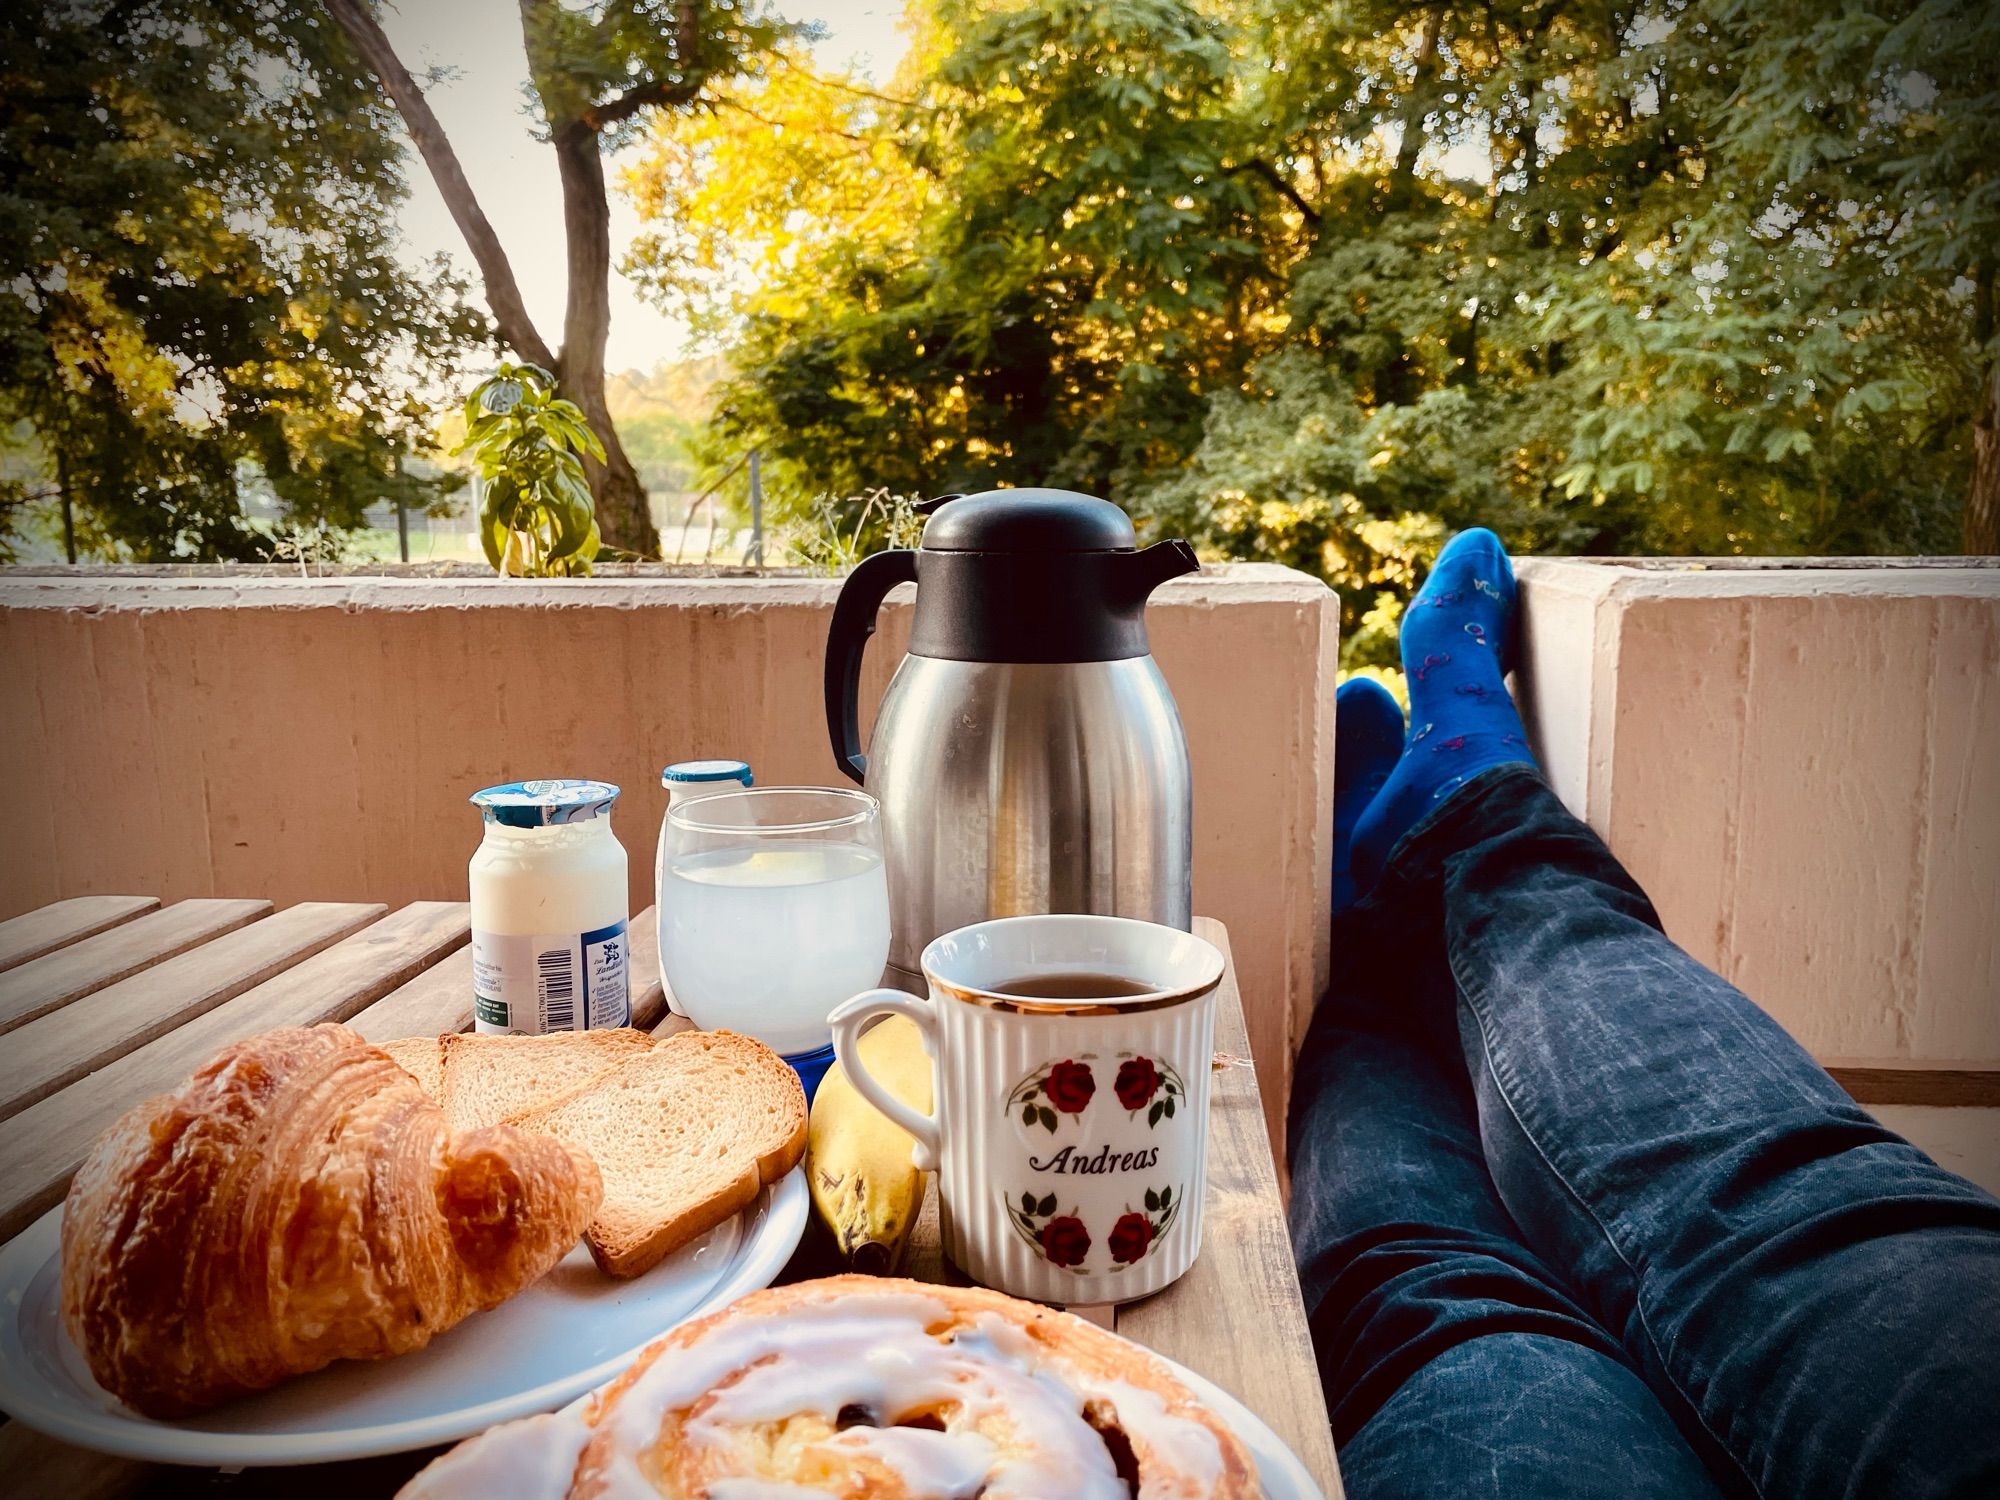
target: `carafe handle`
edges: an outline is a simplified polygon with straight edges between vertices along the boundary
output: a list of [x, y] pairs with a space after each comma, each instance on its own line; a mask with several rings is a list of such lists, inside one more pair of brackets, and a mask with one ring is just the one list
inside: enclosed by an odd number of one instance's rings
[[825, 662], [824, 688], [827, 723], [834, 756], [841, 769], [859, 784], [864, 781], [867, 763], [861, 750], [857, 699], [864, 649], [875, 629], [879, 608], [887, 593], [899, 584], [916, 580], [916, 552], [906, 548], [872, 554], [850, 572], [837, 601], [830, 625]]

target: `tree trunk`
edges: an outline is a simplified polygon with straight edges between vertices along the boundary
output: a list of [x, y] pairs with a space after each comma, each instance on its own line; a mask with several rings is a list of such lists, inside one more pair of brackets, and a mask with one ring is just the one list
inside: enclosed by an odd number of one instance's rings
[[[619, 441], [605, 399], [604, 350], [608, 335], [610, 250], [608, 200], [596, 130], [646, 107], [686, 102], [697, 86], [647, 81], [597, 109], [592, 121], [550, 119], [562, 182], [569, 275], [563, 346], [559, 356], [551, 351], [531, 322], [509, 264], [432, 109], [362, 0], [328, 0], [329, 9], [399, 110], [477, 262], [501, 337], [522, 357], [553, 370], [563, 394], [575, 401], [607, 450], [604, 464], [584, 459], [600, 534], [609, 546], [650, 557], [659, 555], [659, 543], [640, 480]], [[520, 0], [524, 35], [532, 79], [545, 104], [562, 96], [564, 82], [552, 64], [557, 10], [542, 0]], [[696, 12], [684, 3], [678, 16], [686, 51]]]
[[328, 8], [395, 105], [480, 270], [490, 309], [501, 336], [524, 360], [552, 367], [555, 358], [532, 324], [508, 260], [467, 179], [458, 158], [420, 87], [398, 58], [386, 36], [362, 0], [327, 0]]
[[2000, 361], [1996, 361], [1988, 371], [1984, 397], [1973, 428], [1974, 461], [1964, 515], [1963, 548], [1968, 555], [2000, 555]]
[[577, 403], [607, 450], [605, 463], [586, 462], [600, 532], [607, 545], [650, 558], [659, 556], [660, 543], [640, 480], [620, 443], [608, 410], [605, 391], [605, 352], [609, 327], [610, 216], [599, 138], [587, 123], [566, 121], [553, 130], [562, 188], [567, 252], [567, 293], [562, 352], [556, 374], [564, 394]]

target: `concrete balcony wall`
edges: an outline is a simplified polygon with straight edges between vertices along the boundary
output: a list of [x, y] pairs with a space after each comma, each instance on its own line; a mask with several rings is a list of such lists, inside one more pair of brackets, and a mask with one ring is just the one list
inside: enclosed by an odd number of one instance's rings
[[1531, 736], [1560, 795], [1606, 839], [1652, 897], [1671, 936], [1766, 1008], [1822, 1061], [1849, 1067], [2000, 1069], [2000, 569], [1938, 564], [1611, 563], [1528, 559], [1519, 566], [1525, 604], [1522, 687]]
[[[824, 638], [838, 583], [808, 578], [622, 578], [539, 583], [485, 579], [13, 575], [0, 581], [0, 744], [18, 790], [0, 874], [0, 917], [81, 894], [256, 895], [277, 901], [461, 899], [479, 824], [465, 797], [480, 786], [523, 777], [586, 774], [624, 786], [615, 826], [631, 857], [633, 910], [652, 902], [653, 856], [664, 803], [656, 772], [670, 760], [728, 755], [750, 760], [763, 784], [834, 782], [821, 699]], [[1272, 1110], [1280, 1127], [1289, 1059], [1325, 977], [1337, 607], [1322, 583], [1279, 567], [1236, 564], [1169, 584], [1154, 596], [1151, 637], [1186, 724], [1196, 781], [1194, 906], [1228, 924]], [[889, 604], [869, 652], [863, 698], [872, 710], [908, 637], [908, 588]]]

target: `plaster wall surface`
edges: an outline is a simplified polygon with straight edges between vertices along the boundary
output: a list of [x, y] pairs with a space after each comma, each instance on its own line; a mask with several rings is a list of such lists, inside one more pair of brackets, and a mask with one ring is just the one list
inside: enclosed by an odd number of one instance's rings
[[1531, 736], [1565, 802], [1598, 830], [1651, 896], [1670, 935], [1760, 1003], [1821, 1059], [2000, 1064], [2000, 568], [1939, 565], [1633, 566], [1577, 560], [1523, 560], [1524, 687]]

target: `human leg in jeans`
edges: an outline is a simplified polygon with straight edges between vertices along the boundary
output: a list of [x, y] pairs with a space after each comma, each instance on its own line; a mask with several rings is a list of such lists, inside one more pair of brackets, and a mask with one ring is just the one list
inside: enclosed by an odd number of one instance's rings
[[1650, 904], [1608, 851], [1524, 766], [1475, 775], [1399, 847], [1364, 908], [1438, 910], [1458, 999], [1457, 1019], [1488, 1171], [1526, 1241], [1559, 1269], [1593, 1316], [1618, 1335], [1650, 1383], [1703, 1431], [1753, 1492], [1766, 1497], [2000, 1496], [2000, 1202], [1937, 1165], [1864, 1112], [1760, 1009], [1665, 938]]
[[[1356, 832], [1356, 870], [1381, 859], [1385, 868], [1354, 914], [1367, 930], [1439, 933], [1451, 976], [1460, 1046], [1475, 1103], [1483, 1158], [1518, 1233], [1621, 1346], [1732, 1488], [1768, 1497], [1988, 1496], [2000, 1492], [2000, 1204], [1887, 1131], [1851, 1101], [1772, 1020], [1667, 940], [1647, 900], [1600, 842], [1519, 761], [1498, 669], [1512, 614], [1511, 578], [1489, 537], [1462, 550], [1464, 586], [1423, 591], [1460, 597], [1411, 611], [1437, 643], [1425, 690], [1441, 720], [1436, 749], [1418, 751], [1416, 682], [1411, 744]], [[1442, 712], [1463, 703], [1480, 712], [1463, 730]]]
[[[1346, 1486], [1350, 1499], [1715, 1500], [1719, 1492], [1620, 1347], [1579, 1305], [1558, 1276], [1522, 1242], [1484, 1167], [1471, 1089], [1457, 1054], [1451, 983], [1440, 938], [1407, 947], [1338, 920], [1335, 938], [1341, 979], [1315, 1018], [1295, 1079], [1291, 1123], [1293, 1233]], [[1399, 711], [1373, 684], [1355, 682], [1342, 689], [1337, 729], [1336, 856], [1342, 867], [1353, 818], [1343, 799], [1379, 785], [1401, 745]], [[1390, 715], [1399, 732], [1380, 733]]]

